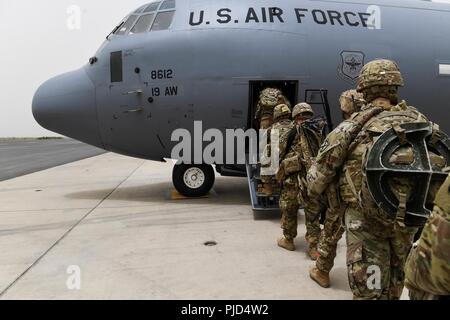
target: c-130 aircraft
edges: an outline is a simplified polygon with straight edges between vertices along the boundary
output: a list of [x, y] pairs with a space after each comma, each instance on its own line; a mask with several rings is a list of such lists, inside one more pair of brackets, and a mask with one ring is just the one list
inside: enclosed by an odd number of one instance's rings
[[[48, 80], [36, 92], [33, 102], [33, 114], [39, 124], [52, 131], [110, 151], [129, 156], [158, 161], [169, 158], [176, 141], [170, 141], [174, 129], [183, 128], [193, 133], [195, 121], [202, 121], [203, 131], [214, 127], [220, 130], [257, 127], [254, 117], [259, 92], [266, 87], [280, 88], [293, 104], [303, 100], [312, 104], [316, 112], [327, 117], [330, 128], [341, 121], [338, 99], [341, 92], [354, 87], [360, 70], [365, 63], [376, 58], [392, 59], [399, 63], [407, 86], [400, 91], [410, 104], [417, 107], [446, 132], [450, 133], [450, 122], [446, 112], [450, 97], [450, 34], [450, 5], [418, 0], [375, 1], [299, 0], [263, 0], [253, 1], [231, 0], [166, 0], [146, 4], [126, 16], [84, 67]], [[177, 190], [188, 196], [201, 196], [209, 192], [214, 182], [214, 170], [210, 164], [176, 164], [173, 173], [173, 181]], [[216, 171], [225, 176], [252, 176], [247, 167], [234, 164], [216, 164]], [[255, 209], [257, 201], [252, 193], [252, 203]]]

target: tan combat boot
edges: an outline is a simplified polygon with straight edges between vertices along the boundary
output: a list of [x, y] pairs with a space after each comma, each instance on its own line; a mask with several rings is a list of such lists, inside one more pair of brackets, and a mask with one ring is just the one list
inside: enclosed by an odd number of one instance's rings
[[279, 239], [278, 240], [278, 246], [285, 249], [289, 251], [295, 251], [296, 249], [294, 243], [295, 242], [291, 239], [287, 239], [284, 237]]
[[322, 287], [325, 288], [329, 288], [330, 286], [330, 282], [329, 273], [321, 271], [317, 267], [313, 266], [310, 270], [309, 273], [312, 280], [313, 280]]
[[265, 194], [266, 196], [270, 196], [274, 193], [273, 192], [272, 184], [266, 183], [264, 183], [262, 188], [261, 193]]
[[307, 252], [308, 257], [313, 261], [315, 261], [319, 258], [320, 254], [315, 246], [310, 246]]

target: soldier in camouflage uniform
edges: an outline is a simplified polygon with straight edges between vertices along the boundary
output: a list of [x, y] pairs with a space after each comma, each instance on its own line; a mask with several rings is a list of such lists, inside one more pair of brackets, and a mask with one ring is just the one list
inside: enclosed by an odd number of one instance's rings
[[[436, 197], [434, 210], [430, 218], [423, 231], [417, 246], [412, 249], [407, 261], [405, 270], [406, 276], [405, 286], [410, 290], [410, 298], [413, 300], [427, 300], [450, 299], [450, 174], [442, 186]], [[450, 167], [445, 170], [450, 172]]]
[[[314, 157], [317, 155], [320, 145], [323, 141], [323, 130], [326, 125], [325, 121], [321, 119], [316, 119], [313, 127], [310, 119], [315, 115], [310, 105], [306, 103], [301, 103], [294, 107], [293, 116], [295, 123], [296, 121], [297, 134], [293, 144], [292, 151], [299, 158], [299, 169], [297, 172], [297, 178], [299, 186], [299, 190], [298, 199], [299, 205], [304, 207], [306, 232], [305, 239], [308, 244], [307, 254], [312, 260], [316, 260], [318, 256], [317, 247], [321, 233], [319, 216], [312, 213], [306, 205], [308, 199], [307, 192], [308, 188], [306, 180], [306, 175], [313, 162]], [[310, 128], [309, 133], [307, 137], [307, 128]]]
[[392, 60], [376, 60], [365, 65], [358, 80], [358, 91], [363, 93], [366, 104], [361, 110], [342, 123], [327, 137], [316, 159], [316, 164], [308, 174], [309, 194], [311, 198], [318, 199], [337, 176], [339, 180], [341, 200], [347, 208], [345, 214], [345, 225], [347, 233], [347, 261], [349, 282], [355, 299], [398, 299], [401, 295], [404, 284], [404, 265], [417, 228], [405, 226], [403, 222], [406, 204], [411, 196], [411, 186], [396, 179], [391, 185], [399, 199], [399, 211], [395, 219], [377, 206], [373, 200], [368, 189], [366, 177], [363, 173], [364, 158], [370, 150], [377, 137], [392, 128], [400, 135], [399, 124], [416, 122], [429, 124], [428, 120], [419, 112], [404, 102], [398, 103], [397, 91], [403, 84], [403, 79], [398, 67]]
[[342, 93], [339, 99], [340, 107], [342, 112], [342, 116], [344, 120], [348, 120], [352, 115], [354, 113], [359, 111], [364, 104], [365, 103], [364, 98], [362, 94], [353, 89], [354, 90], [349, 90]]
[[[343, 220], [346, 207], [340, 200], [339, 189], [339, 182], [336, 178], [330, 185], [325, 192], [325, 201], [327, 209], [324, 227], [320, 235], [320, 239], [318, 247], [318, 251], [319, 255], [315, 265], [310, 271], [311, 278], [324, 288], [328, 288], [330, 285], [329, 273], [333, 267], [337, 249], [337, 244], [342, 237], [345, 230]], [[363, 96], [355, 90], [348, 90], [343, 93], [340, 98], [340, 106], [344, 120], [349, 119], [353, 113], [358, 112], [364, 104]], [[309, 200], [306, 206], [307, 210], [311, 212], [311, 215], [319, 216], [324, 207], [319, 203], [313, 203]]]
[[[278, 105], [282, 104], [286, 104], [290, 109], [290, 105], [287, 99], [279, 89], [271, 88], [267, 88], [262, 90], [260, 94], [255, 115], [255, 119], [259, 121], [260, 125], [260, 129], [270, 129], [273, 123], [274, 119], [274, 108]], [[275, 183], [273, 175], [265, 175], [264, 171], [266, 167], [271, 166], [269, 165], [262, 166], [261, 180], [264, 186], [258, 191], [267, 195], [272, 195], [272, 185]], [[262, 150], [267, 146], [261, 146]], [[267, 139], [263, 139], [263, 141], [267, 141]]]
[[[284, 237], [278, 240], [279, 246], [289, 250], [293, 249], [293, 239], [297, 236], [298, 218], [298, 210], [300, 205], [304, 204], [304, 200], [307, 195], [306, 173], [310, 166], [313, 158], [316, 154], [320, 145], [322, 138], [321, 134], [325, 125], [324, 121], [309, 122], [314, 115], [312, 107], [304, 102], [295, 106], [292, 115], [294, 119], [294, 129], [290, 132], [285, 153], [280, 154], [280, 171], [277, 176], [279, 180], [283, 181], [282, 199], [280, 201], [280, 206], [282, 213], [282, 226]], [[320, 233], [320, 226], [319, 219], [312, 219], [306, 211], [306, 229], [307, 227], [306, 239], [309, 244], [308, 254], [313, 258], [317, 250], [317, 245]]]
[[[294, 225], [288, 225], [293, 221], [287, 217], [297, 216], [298, 208], [297, 198], [298, 186], [295, 181], [290, 180], [286, 181], [281, 176], [282, 168], [280, 167], [277, 173], [277, 178], [278, 182], [283, 184], [282, 186], [279, 204], [282, 216], [282, 226], [286, 231], [284, 240], [278, 240], [278, 245], [290, 251], [295, 251], [295, 246], [293, 240], [297, 235], [288, 231], [294, 229]], [[276, 121], [272, 127], [271, 132], [278, 132], [279, 136], [279, 146], [278, 150], [280, 159], [281, 160], [289, 150], [286, 150], [288, 142], [288, 137], [294, 126], [293, 122], [290, 120], [291, 116], [291, 111], [287, 105], [280, 105], [275, 108], [274, 116]]]

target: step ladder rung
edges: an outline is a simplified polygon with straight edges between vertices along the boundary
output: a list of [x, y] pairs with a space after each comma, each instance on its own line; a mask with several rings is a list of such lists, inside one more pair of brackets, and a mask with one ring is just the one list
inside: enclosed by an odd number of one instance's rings
[[279, 211], [279, 204], [278, 206], [279, 198], [279, 193], [275, 193], [269, 196], [258, 192], [258, 186], [261, 182], [260, 177], [260, 169], [258, 165], [246, 164], [247, 176], [252, 207], [255, 212], [268, 211]]

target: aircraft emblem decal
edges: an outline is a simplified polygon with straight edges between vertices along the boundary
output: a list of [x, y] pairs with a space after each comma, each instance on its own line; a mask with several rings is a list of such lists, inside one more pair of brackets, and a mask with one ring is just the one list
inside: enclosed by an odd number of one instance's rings
[[361, 70], [364, 65], [365, 57], [365, 53], [358, 51], [342, 51], [341, 54], [341, 64], [338, 70], [339, 74], [343, 79], [352, 83], [355, 83], [359, 75]]

